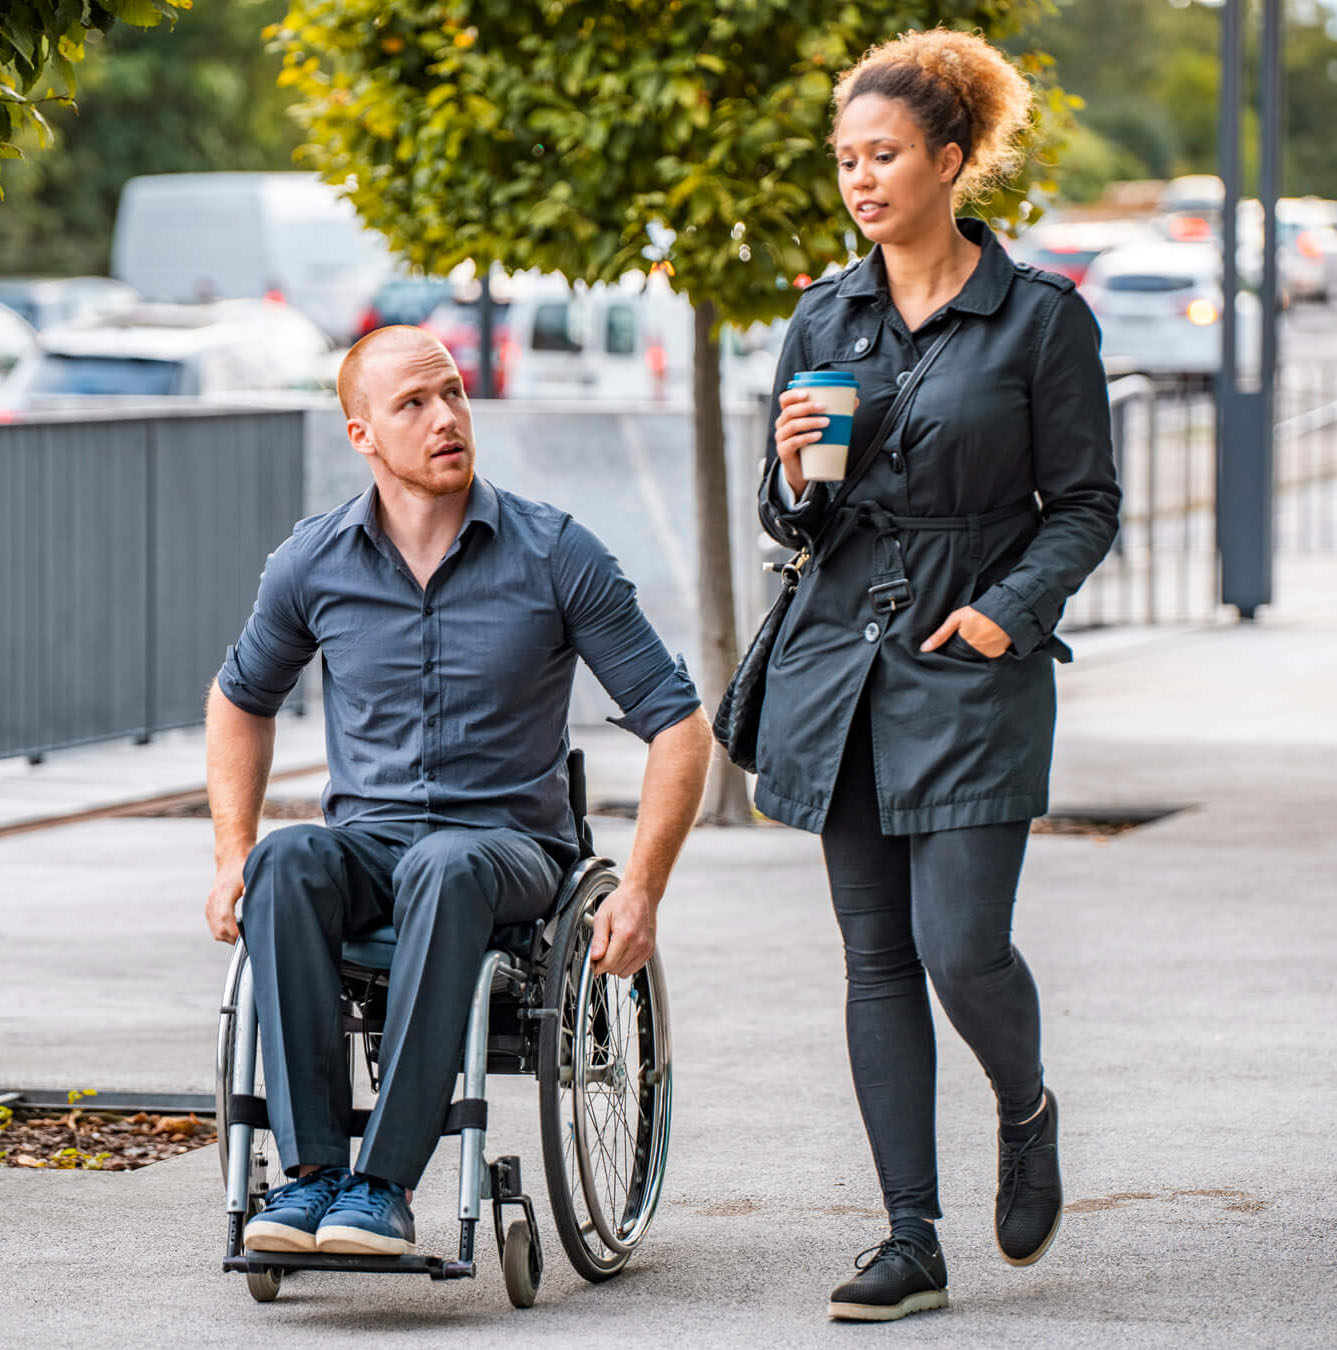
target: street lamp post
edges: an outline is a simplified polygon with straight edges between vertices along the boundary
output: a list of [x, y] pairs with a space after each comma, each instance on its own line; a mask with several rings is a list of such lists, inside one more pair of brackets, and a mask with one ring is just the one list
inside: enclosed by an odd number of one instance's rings
[[1273, 506], [1273, 458], [1278, 309], [1276, 203], [1280, 185], [1282, 62], [1281, 0], [1263, 0], [1262, 67], [1262, 132], [1260, 197], [1264, 215], [1263, 271], [1260, 296], [1262, 328], [1258, 388], [1241, 388], [1238, 371], [1237, 278], [1237, 213], [1241, 187], [1240, 142], [1244, 52], [1244, 0], [1226, 0], [1222, 8], [1222, 62], [1219, 156], [1223, 188], [1223, 308], [1222, 359], [1217, 381], [1217, 439], [1218, 461], [1216, 520], [1222, 602], [1236, 606], [1242, 620], [1253, 620], [1259, 606], [1272, 600]]

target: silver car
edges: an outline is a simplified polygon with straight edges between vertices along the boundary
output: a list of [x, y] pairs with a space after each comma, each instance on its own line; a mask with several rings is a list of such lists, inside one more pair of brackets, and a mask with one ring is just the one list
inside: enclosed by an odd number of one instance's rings
[[[1116, 247], [1094, 259], [1081, 288], [1100, 324], [1103, 336], [1102, 355], [1110, 368], [1159, 376], [1200, 377], [1214, 374], [1221, 367], [1222, 339], [1221, 255], [1215, 245], [1159, 242]], [[1259, 364], [1260, 308], [1257, 296], [1243, 290], [1237, 297], [1238, 345], [1243, 370], [1256, 370]]]

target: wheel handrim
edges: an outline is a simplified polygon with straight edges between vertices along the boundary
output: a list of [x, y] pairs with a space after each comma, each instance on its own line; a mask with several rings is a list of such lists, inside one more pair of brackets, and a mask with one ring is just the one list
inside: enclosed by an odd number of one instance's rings
[[589, 952], [588, 927], [597, 898], [593, 898], [581, 918], [583, 956], [573, 1002], [563, 998], [563, 1041], [570, 1033], [572, 1112], [569, 1152], [573, 1153], [591, 1228], [605, 1247], [622, 1257], [639, 1243], [654, 1213], [662, 1183], [666, 1152], [671, 1076], [666, 1009], [661, 970], [657, 957], [630, 979], [595, 974]]

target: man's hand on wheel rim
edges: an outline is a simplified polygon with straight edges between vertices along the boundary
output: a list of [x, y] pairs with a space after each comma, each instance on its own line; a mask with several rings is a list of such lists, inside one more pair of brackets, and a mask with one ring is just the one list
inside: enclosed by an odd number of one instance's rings
[[234, 943], [240, 934], [236, 920], [236, 906], [243, 892], [243, 862], [220, 865], [205, 905], [205, 916], [212, 937], [219, 942]]
[[656, 929], [656, 905], [644, 891], [624, 883], [607, 897], [595, 914], [591, 948], [594, 973], [628, 978], [642, 968], [654, 953]]

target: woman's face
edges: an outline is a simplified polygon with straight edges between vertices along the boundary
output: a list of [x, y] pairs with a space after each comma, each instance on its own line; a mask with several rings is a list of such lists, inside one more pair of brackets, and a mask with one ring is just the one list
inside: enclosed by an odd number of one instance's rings
[[867, 239], [880, 244], [905, 244], [920, 236], [944, 211], [951, 212], [952, 183], [961, 162], [960, 148], [952, 142], [935, 156], [930, 154], [923, 130], [910, 116], [903, 102], [871, 93], [858, 96], [845, 106], [836, 128], [835, 145], [840, 192], [847, 209]]

